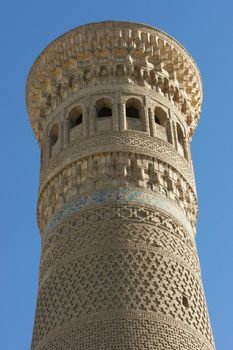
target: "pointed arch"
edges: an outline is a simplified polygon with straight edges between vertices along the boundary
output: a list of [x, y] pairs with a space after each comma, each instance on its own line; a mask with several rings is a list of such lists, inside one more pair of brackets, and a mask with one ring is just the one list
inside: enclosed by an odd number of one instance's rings
[[155, 132], [156, 137], [163, 139], [164, 141], [168, 141], [168, 117], [166, 111], [160, 107], [155, 107], [154, 112], [154, 122], [156, 126], [156, 134]]
[[184, 141], [184, 134], [181, 127], [179, 123], [176, 124], [177, 138], [177, 142], [178, 152], [183, 156], [185, 156]]
[[111, 117], [112, 115], [112, 103], [111, 99], [107, 98], [104, 97], [96, 101], [96, 104], [97, 118]]
[[129, 98], [126, 102], [126, 113], [127, 129], [134, 130], [143, 131], [143, 126], [141, 112], [142, 108], [142, 104], [140, 100], [136, 98]]

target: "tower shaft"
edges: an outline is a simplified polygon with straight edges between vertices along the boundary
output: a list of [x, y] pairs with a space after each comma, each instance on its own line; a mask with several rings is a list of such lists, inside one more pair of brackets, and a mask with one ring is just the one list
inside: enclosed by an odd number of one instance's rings
[[63, 35], [47, 47], [38, 58], [31, 69], [27, 84], [27, 103], [32, 126], [41, 146], [41, 169], [38, 202], [38, 223], [41, 231], [42, 247], [38, 296], [32, 344], [32, 350], [60, 350], [75, 349], [90, 350], [129, 349], [162, 350], [166, 349], [213, 350], [214, 346], [202, 284], [198, 257], [195, 244], [197, 201], [190, 149], [190, 140], [199, 118], [202, 96], [200, 75], [194, 61], [181, 45], [165, 33], [145, 25], [125, 22], [102, 22], [79, 27]]

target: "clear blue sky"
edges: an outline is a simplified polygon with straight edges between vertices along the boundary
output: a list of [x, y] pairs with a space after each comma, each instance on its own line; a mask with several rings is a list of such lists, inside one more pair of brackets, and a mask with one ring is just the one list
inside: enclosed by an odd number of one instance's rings
[[0, 63], [1, 71], [1, 135], [0, 139], [1, 161], [1, 213], [0, 296], [0, 348], [6, 350], [29, 349], [31, 338], [36, 300], [40, 247], [40, 239], [36, 219], [36, 204], [39, 170], [39, 149], [29, 125], [25, 103], [25, 84], [28, 71], [35, 58], [50, 41], [71, 28], [89, 22], [105, 20], [126, 20], [142, 22], [159, 28], [173, 36], [184, 45], [193, 56], [199, 66], [202, 75], [204, 88], [204, 100], [200, 123], [193, 140], [192, 148], [199, 199], [199, 213], [197, 241], [202, 269], [203, 279], [217, 350], [233, 350], [233, 203], [233, 140], [232, 136], [233, 124], [233, 2], [229, 0], [192, 0], [150, 0], [84, 1], [65, 0], [16, 1], [6, 0], [1, 2], [0, 23], [1, 49]]

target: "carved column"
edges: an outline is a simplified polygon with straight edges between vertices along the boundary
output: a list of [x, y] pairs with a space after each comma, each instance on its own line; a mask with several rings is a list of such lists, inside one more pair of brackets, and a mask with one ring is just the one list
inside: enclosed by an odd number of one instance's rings
[[119, 123], [120, 127], [119, 129], [121, 130], [125, 130], [126, 128], [127, 123], [126, 118], [126, 107], [124, 103], [121, 103], [120, 106], [120, 119]]
[[178, 149], [178, 142], [177, 131], [176, 122], [174, 121], [172, 121], [172, 125], [174, 140], [174, 145], [176, 149], [177, 151]]
[[189, 162], [190, 160], [190, 153], [189, 149], [190, 149], [189, 143], [187, 139], [188, 138], [184, 138], [184, 153], [185, 157]]
[[151, 108], [149, 108], [148, 111], [149, 120], [150, 124], [150, 134], [152, 137], [156, 136], [156, 130], [154, 117], [154, 113], [153, 113]]
[[96, 132], [96, 109], [92, 104], [90, 107], [90, 111], [89, 128], [89, 135], [94, 135]]
[[118, 121], [119, 119], [119, 106], [117, 102], [116, 101], [113, 105], [113, 109], [112, 122], [112, 129], [116, 131], [119, 129]]
[[82, 135], [85, 137], [87, 137], [88, 133], [88, 111], [87, 107], [84, 107], [82, 111], [83, 115], [83, 123], [82, 121], [83, 126], [82, 131]]
[[148, 134], [150, 133], [149, 122], [148, 111], [148, 107], [144, 106], [143, 108], [142, 106], [142, 113], [143, 119], [144, 131]]
[[64, 146], [67, 146], [69, 142], [69, 130], [70, 132], [69, 127], [69, 119], [65, 118], [64, 121], [63, 127], [64, 129], [63, 134], [64, 140], [63, 142]]
[[174, 145], [174, 138], [173, 133], [172, 120], [170, 117], [167, 121], [167, 131], [168, 141], [172, 144]]

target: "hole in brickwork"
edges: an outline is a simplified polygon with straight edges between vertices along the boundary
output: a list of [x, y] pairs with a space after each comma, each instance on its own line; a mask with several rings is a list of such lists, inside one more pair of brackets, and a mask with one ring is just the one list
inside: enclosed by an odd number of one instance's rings
[[188, 296], [183, 295], [182, 300], [183, 305], [187, 308], [189, 308], [189, 301], [187, 297]]
[[56, 143], [58, 141], [59, 135], [59, 129], [58, 124], [54, 124], [51, 129], [50, 132], [49, 137], [50, 135], [50, 146], [53, 147]]

